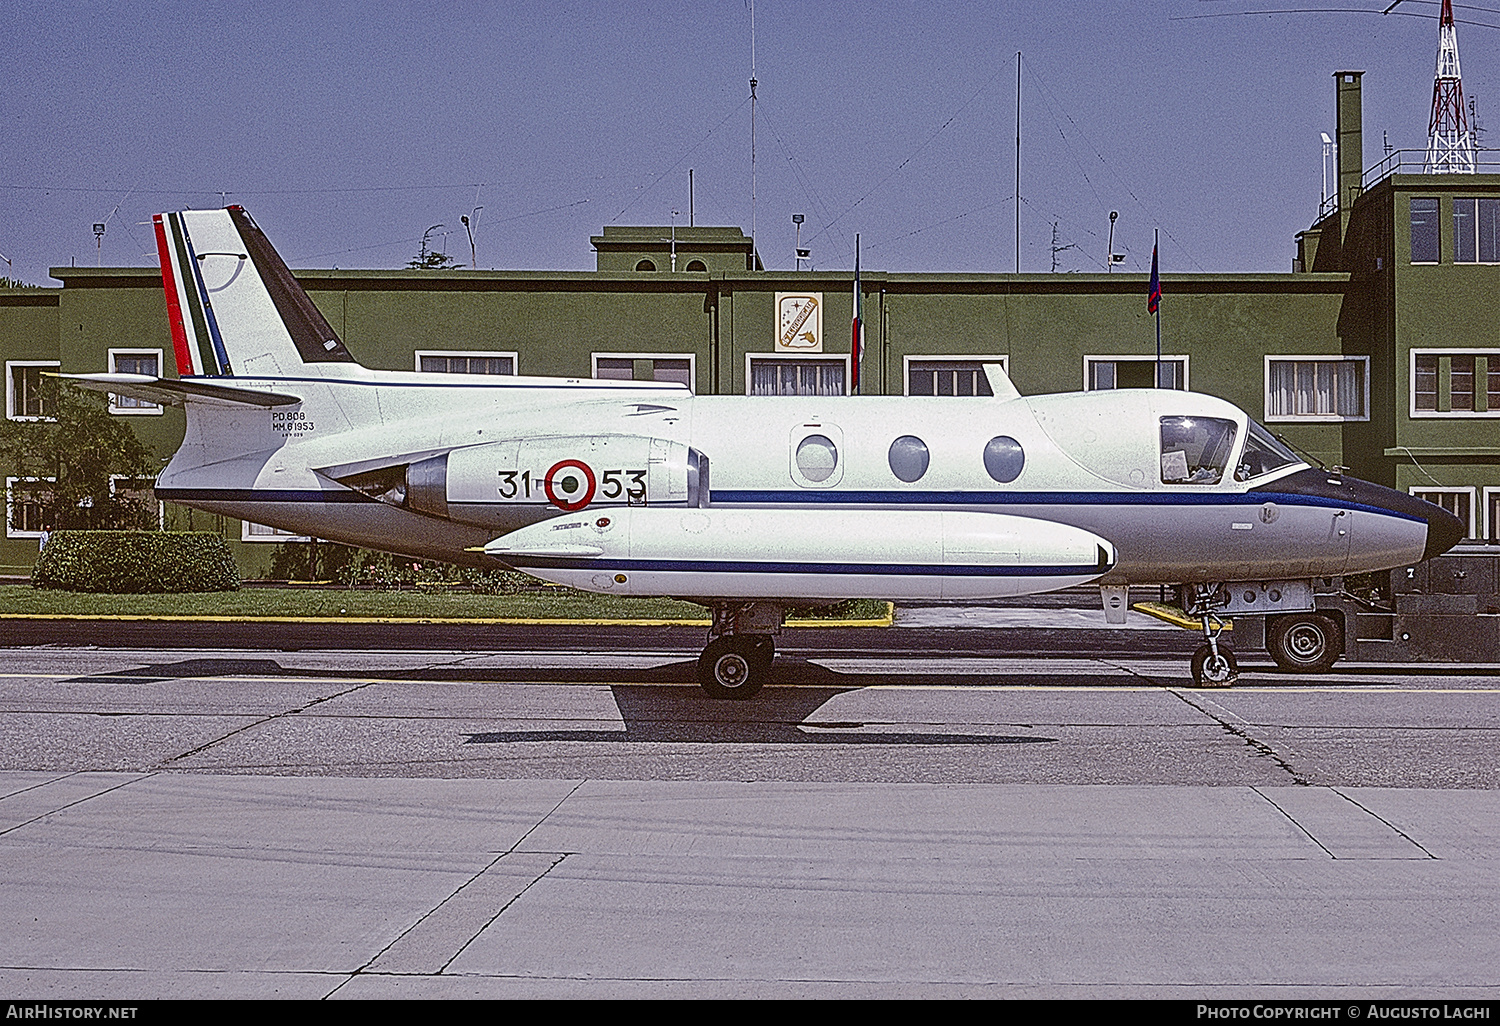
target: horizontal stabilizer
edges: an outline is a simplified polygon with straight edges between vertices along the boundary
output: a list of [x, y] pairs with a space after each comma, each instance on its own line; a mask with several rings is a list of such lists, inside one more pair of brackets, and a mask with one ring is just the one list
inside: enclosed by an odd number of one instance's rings
[[164, 379], [148, 375], [97, 373], [93, 374], [62, 374], [57, 376], [87, 389], [123, 395], [157, 404], [180, 406], [190, 399], [267, 408], [294, 405], [303, 401], [300, 397], [279, 393], [225, 385], [193, 379]]

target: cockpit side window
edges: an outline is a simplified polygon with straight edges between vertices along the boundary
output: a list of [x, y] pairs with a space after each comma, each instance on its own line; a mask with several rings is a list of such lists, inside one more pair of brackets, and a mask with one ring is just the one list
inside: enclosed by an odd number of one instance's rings
[[1161, 481], [1168, 484], [1217, 484], [1222, 478], [1234, 445], [1236, 430], [1235, 422], [1227, 419], [1184, 416], [1160, 417], [1161, 447]]
[[1286, 467], [1304, 462], [1292, 450], [1274, 437], [1268, 429], [1252, 420], [1249, 424], [1248, 438], [1234, 475], [1236, 481], [1247, 481]]

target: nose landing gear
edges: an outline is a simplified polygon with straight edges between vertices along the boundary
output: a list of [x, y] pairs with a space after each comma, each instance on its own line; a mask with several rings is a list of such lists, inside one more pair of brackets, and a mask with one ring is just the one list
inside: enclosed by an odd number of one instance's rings
[[1215, 613], [1215, 599], [1224, 592], [1215, 585], [1194, 585], [1193, 590], [1193, 602], [1186, 612], [1200, 619], [1205, 642], [1195, 651], [1190, 664], [1194, 686], [1201, 688], [1227, 688], [1236, 683], [1238, 676], [1237, 662], [1231, 649], [1219, 639], [1226, 623]]

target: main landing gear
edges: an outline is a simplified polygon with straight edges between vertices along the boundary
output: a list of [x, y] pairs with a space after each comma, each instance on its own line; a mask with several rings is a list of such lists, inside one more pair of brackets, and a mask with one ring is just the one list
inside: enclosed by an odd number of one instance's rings
[[769, 603], [717, 603], [712, 607], [713, 617], [708, 643], [698, 661], [697, 674], [700, 685], [709, 696], [718, 699], [746, 699], [756, 694], [765, 683], [775, 655], [774, 637], [781, 629], [784, 613], [782, 606]]
[[1226, 688], [1232, 686], [1238, 679], [1237, 661], [1231, 649], [1219, 638], [1226, 624], [1214, 611], [1223, 604], [1216, 599], [1225, 593], [1215, 585], [1195, 585], [1191, 587], [1192, 597], [1191, 604], [1184, 602], [1185, 612], [1200, 619], [1205, 642], [1195, 651], [1190, 664], [1194, 685], [1201, 688]]

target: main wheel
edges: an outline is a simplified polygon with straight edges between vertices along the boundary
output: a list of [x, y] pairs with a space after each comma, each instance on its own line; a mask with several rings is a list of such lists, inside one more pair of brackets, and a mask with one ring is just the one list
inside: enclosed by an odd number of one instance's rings
[[1202, 688], [1226, 688], [1232, 686], [1237, 680], [1237, 662], [1233, 653], [1229, 648], [1221, 643], [1218, 647], [1218, 657], [1214, 656], [1208, 644], [1205, 643], [1196, 650], [1191, 661], [1191, 671], [1195, 686]]
[[1320, 672], [1328, 670], [1342, 653], [1344, 641], [1343, 632], [1336, 620], [1325, 615], [1309, 614], [1294, 614], [1280, 617], [1275, 621], [1267, 638], [1267, 648], [1280, 668], [1295, 672]]
[[711, 641], [698, 660], [698, 678], [701, 686], [709, 696], [718, 699], [744, 699], [753, 696], [763, 686], [774, 650], [763, 647], [755, 636], [725, 635]]

